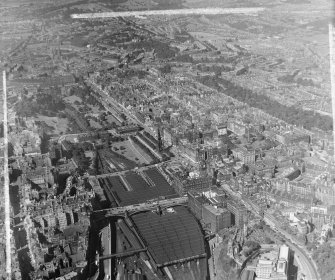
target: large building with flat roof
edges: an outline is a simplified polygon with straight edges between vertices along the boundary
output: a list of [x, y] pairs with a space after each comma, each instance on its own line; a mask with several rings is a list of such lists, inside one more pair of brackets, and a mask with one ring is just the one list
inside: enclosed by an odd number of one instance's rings
[[220, 208], [214, 205], [203, 205], [203, 221], [208, 229], [212, 232], [217, 232], [225, 228], [227, 228], [231, 226], [231, 214], [228, 210], [224, 208]]
[[289, 248], [286, 244], [279, 246], [279, 249], [265, 253], [259, 259], [255, 270], [256, 276], [255, 280], [287, 280], [288, 278], [289, 253]]
[[228, 201], [227, 202], [227, 209], [233, 214], [232, 223], [232, 224], [242, 228], [244, 224], [247, 214], [247, 210], [243, 204], [235, 202], [236, 201], [230, 200]]
[[[205, 243], [203, 234], [199, 224], [195, 218], [185, 206], [176, 206], [160, 213], [149, 211], [131, 216], [134, 226], [139, 237], [148, 249], [147, 251], [151, 265], [156, 269], [158, 273], [166, 274], [166, 268], [172, 274], [183, 274], [176, 268], [183, 266], [189, 270], [193, 265], [192, 274], [194, 280], [206, 279], [207, 275], [206, 258]], [[204, 267], [199, 270], [199, 266]], [[178, 279], [183, 279], [178, 276]]]

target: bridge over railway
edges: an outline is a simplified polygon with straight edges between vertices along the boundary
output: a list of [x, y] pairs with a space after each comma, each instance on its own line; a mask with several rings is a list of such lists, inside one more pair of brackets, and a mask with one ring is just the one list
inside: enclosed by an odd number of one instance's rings
[[119, 216], [126, 216], [126, 212], [129, 215], [136, 214], [134, 213], [140, 212], [157, 209], [157, 207], [166, 208], [174, 206], [183, 205], [187, 203], [188, 199], [187, 197], [179, 197], [177, 198], [165, 199], [157, 201], [147, 202], [134, 205], [124, 206], [106, 209], [95, 211], [95, 213], [104, 213], [105, 218], [106, 217]]
[[51, 140], [57, 140], [59, 144], [60, 144], [69, 137], [75, 138], [82, 137], [94, 136], [97, 133], [91, 132], [83, 132], [81, 133], [66, 134], [59, 136], [61, 137], [52, 137]]
[[147, 251], [147, 250], [146, 246], [145, 248], [141, 248], [127, 251], [111, 254], [105, 255], [101, 255], [97, 254], [95, 258], [96, 262], [101, 261], [108, 259], [115, 258], [120, 258], [129, 256], [143, 252]]

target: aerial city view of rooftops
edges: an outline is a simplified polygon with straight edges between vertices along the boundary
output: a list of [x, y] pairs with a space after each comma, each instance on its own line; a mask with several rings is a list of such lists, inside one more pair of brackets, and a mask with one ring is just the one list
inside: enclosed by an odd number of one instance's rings
[[332, 106], [335, 102], [335, 32], [332, 22], [332, 0], [10, 0], [0, 4], [0, 118], [0, 161], [1, 165], [0, 212], [0, 279], [33, 280], [299, 280], [335, 280], [335, 170]]

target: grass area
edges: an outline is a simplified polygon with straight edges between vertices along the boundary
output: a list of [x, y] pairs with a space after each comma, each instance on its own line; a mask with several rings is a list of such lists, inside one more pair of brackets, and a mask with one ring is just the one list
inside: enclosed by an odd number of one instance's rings
[[37, 115], [39, 116], [35, 117], [35, 121], [40, 122], [46, 133], [59, 135], [62, 134], [66, 134], [68, 130], [68, 125], [69, 123], [67, 119], [66, 118], [52, 117], [41, 115]]
[[73, 95], [63, 98], [64, 101], [70, 103], [72, 107], [73, 106], [78, 112], [79, 108], [79, 107], [82, 103], [82, 99], [80, 97]]
[[91, 110], [93, 114], [97, 114], [102, 112], [101, 111], [98, 106], [95, 106], [90, 104], [86, 104]]
[[228, 256], [227, 255], [227, 248], [225, 245], [221, 250], [219, 257], [219, 261], [218, 262], [220, 265], [217, 266], [217, 275], [223, 275], [227, 276], [222, 278], [223, 279], [236, 280], [239, 280], [239, 271], [235, 268], [237, 267], [233, 259], [232, 259]]
[[101, 129], [102, 127], [99, 123], [91, 119], [89, 121], [90, 127], [94, 128], [95, 129]]

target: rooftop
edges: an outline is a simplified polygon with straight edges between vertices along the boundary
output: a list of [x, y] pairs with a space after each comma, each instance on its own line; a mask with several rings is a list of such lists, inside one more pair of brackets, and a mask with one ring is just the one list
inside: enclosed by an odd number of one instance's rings
[[99, 182], [102, 188], [107, 192], [111, 193], [118, 200], [117, 202], [122, 206], [140, 203], [163, 196], [170, 198], [177, 195], [161, 173], [155, 168], [150, 168], [144, 171], [145, 175], [149, 177], [153, 184], [151, 187], [143, 177], [136, 173], [131, 171], [126, 173], [123, 177], [130, 187], [132, 189], [128, 191], [124, 183], [119, 176], [114, 176], [108, 177], [104, 179], [99, 179]]
[[134, 222], [146, 244], [149, 252], [158, 266], [164, 266], [189, 258], [198, 258], [205, 255], [204, 238], [199, 225], [196, 220], [186, 208], [182, 206], [174, 207], [175, 211], [176, 212], [163, 215], [159, 215], [153, 212], [140, 213], [132, 216]]

